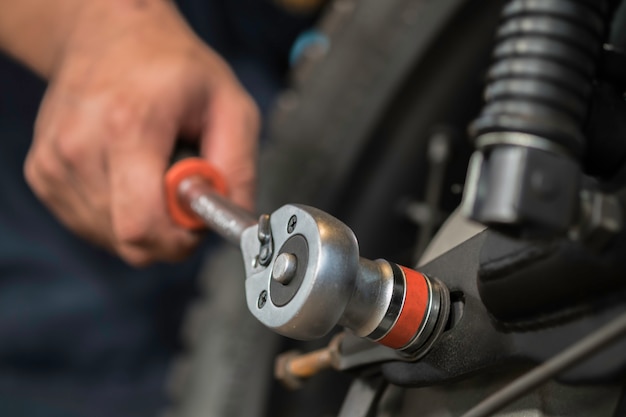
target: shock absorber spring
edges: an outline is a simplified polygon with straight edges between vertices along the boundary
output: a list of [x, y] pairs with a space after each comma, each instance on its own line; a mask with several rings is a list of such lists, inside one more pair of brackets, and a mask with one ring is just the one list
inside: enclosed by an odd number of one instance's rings
[[584, 140], [581, 130], [587, 112], [587, 99], [590, 93], [592, 75], [604, 32], [602, 1], [591, 3], [569, 0], [513, 0], [507, 4], [502, 13], [503, 20], [497, 32], [497, 41], [494, 51], [494, 62], [488, 73], [488, 84], [485, 91], [486, 104], [480, 116], [472, 125], [472, 131], [479, 145], [482, 137], [493, 132], [521, 132], [541, 137], [562, 147], [571, 155], [578, 156], [583, 152]]

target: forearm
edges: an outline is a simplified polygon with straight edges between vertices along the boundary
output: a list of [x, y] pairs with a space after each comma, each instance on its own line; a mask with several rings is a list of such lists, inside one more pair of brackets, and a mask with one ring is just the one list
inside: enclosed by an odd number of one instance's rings
[[131, 20], [155, 15], [153, 8], [168, 9], [167, 14], [172, 12], [169, 0], [0, 0], [0, 48], [45, 78], [49, 78], [62, 58], [74, 32], [79, 25], [91, 32], [88, 36], [98, 36], [99, 28], [105, 28], [105, 37], [110, 37], [117, 30], [133, 30]]
[[20, 61], [44, 77], [49, 76], [61, 51], [78, 13], [80, 7], [84, 0], [58, 0], [54, 1], [46, 0], [0, 0], [0, 48]]

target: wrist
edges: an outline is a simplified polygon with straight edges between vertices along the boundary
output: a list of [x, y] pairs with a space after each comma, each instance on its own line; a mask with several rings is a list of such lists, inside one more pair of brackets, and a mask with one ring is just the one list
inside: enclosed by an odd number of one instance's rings
[[167, 30], [173, 20], [181, 26], [187, 27], [170, 0], [93, 0], [89, 1], [79, 0], [81, 5], [76, 12], [74, 20], [61, 37], [48, 73], [48, 77], [53, 77], [66, 60], [78, 56], [88, 56], [92, 54], [98, 54], [108, 48], [114, 48], [123, 43], [140, 39], [147, 30]]
[[[42, 0], [0, 0], [0, 48], [46, 79], [52, 77], [68, 52], [82, 44], [113, 38], [119, 33], [132, 31], [132, 21], [150, 20], [150, 16], [167, 14], [178, 15], [170, 0], [58, 0], [54, 1]], [[98, 47], [95, 43], [91, 47]]]

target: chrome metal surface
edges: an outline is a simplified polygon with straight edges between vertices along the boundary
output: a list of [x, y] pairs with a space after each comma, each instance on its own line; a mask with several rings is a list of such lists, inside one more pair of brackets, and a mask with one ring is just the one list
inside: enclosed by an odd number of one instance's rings
[[380, 321], [375, 329], [371, 333], [367, 335], [367, 338], [374, 341], [378, 341], [387, 335], [395, 325], [401, 313], [404, 306], [406, 295], [406, 277], [397, 265], [389, 265], [393, 283], [390, 290], [391, 294], [389, 298], [384, 305], [380, 305], [379, 307], [384, 310], [383, 317]]
[[270, 263], [273, 255], [273, 245], [270, 221], [270, 216], [267, 214], [262, 214], [259, 218], [258, 227], [258, 231], [257, 235], [260, 246], [258, 256], [258, 261], [261, 265], [266, 266]]
[[290, 253], [285, 252], [278, 255], [275, 260], [273, 264], [272, 273], [272, 279], [286, 285], [291, 281], [295, 274], [297, 266], [297, 259], [295, 255]]
[[[277, 307], [272, 300], [272, 269], [261, 265], [255, 265], [254, 259], [258, 252], [257, 227], [252, 227], [244, 231], [241, 245], [247, 270], [246, 295], [248, 306], [253, 315], [269, 328], [288, 337], [306, 340], [322, 337], [326, 334], [339, 322], [354, 291], [359, 262], [358, 245], [353, 233], [347, 226], [328, 214], [311, 207], [296, 205], [286, 205], [274, 212], [270, 218], [273, 241], [278, 253], [283, 244], [294, 235], [300, 235], [306, 240], [308, 251], [308, 266], [296, 292], [286, 304]], [[264, 290], [269, 294], [268, 301], [262, 309], [257, 306], [258, 297]], [[286, 227], [294, 215], [298, 221], [292, 227]]]
[[[272, 240], [277, 250], [267, 266], [258, 261], [260, 223], [244, 232], [241, 245], [246, 267], [246, 296], [249, 309], [256, 318], [269, 328], [287, 337], [308, 340], [324, 336], [338, 324], [352, 331], [355, 335], [378, 341], [393, 329], [403, 309], [406, 296], [406, 277], [401, 268], [384, 260], [373, 261], [359, 258], [356, 238], [347, 226], [328, 214], [312, 207], [296, 205], [286, 205], [274, 212], [269, 218]], [[447, 289], [442, 285], [434, 285], [425, 277], [428, 287], [428, 304], [425, 317], [414, 317], [422, 323], [412, 339], [400, 349], [411, 357], [426, 352], [439, 333], [448, 315]]]
[[389, 263], [384, 260], [373, 261], [361, 258], [359, 264], [355, 290], [351, 297], [344, 314], [339, 324], [349, 328], [358, 336], [363, 337], [370, 335], [382, 325], [385, 329], [385, 333], [393, 323], [387, 323], [386, 314], [394, 293], [394, 275]]
[[475, 139], [476, 149], [483, 149], [500, 145], [505, 145], [518, 146], [528, 148], [532, 148], [558, 154], [571, 155], [566, 148], [539, 136], [521, 132], [494, 132], [481, 135]]
[[239, 245], [244, 230], [257, 222], [253, 215], [215, 192], [211, 185], [207, 183], [205, 179], [201, 177], [191, 177], [181, 182], [178, 191], [179, 197], [182, 201], [186, 202], [193, 212], [199, 216], [206, 224], [209, 228], [231, 243]]

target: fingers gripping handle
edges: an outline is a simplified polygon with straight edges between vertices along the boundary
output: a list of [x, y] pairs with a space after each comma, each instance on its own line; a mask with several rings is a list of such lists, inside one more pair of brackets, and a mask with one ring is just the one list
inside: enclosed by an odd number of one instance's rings
[[217, 170], [201, 158], [192, 157], [180, 160], [171, 166], [165, 176], [165, 191], [168, 210], [173, 221], [181, 227], [191, 230], [198, 230], [208, 227], [230, 242], [239, 245], [242, 233], [246, 228], [255, 224], [256, 220], [250, 213], [235, 205], [225, 198], [227, 188], [225, 180]]

